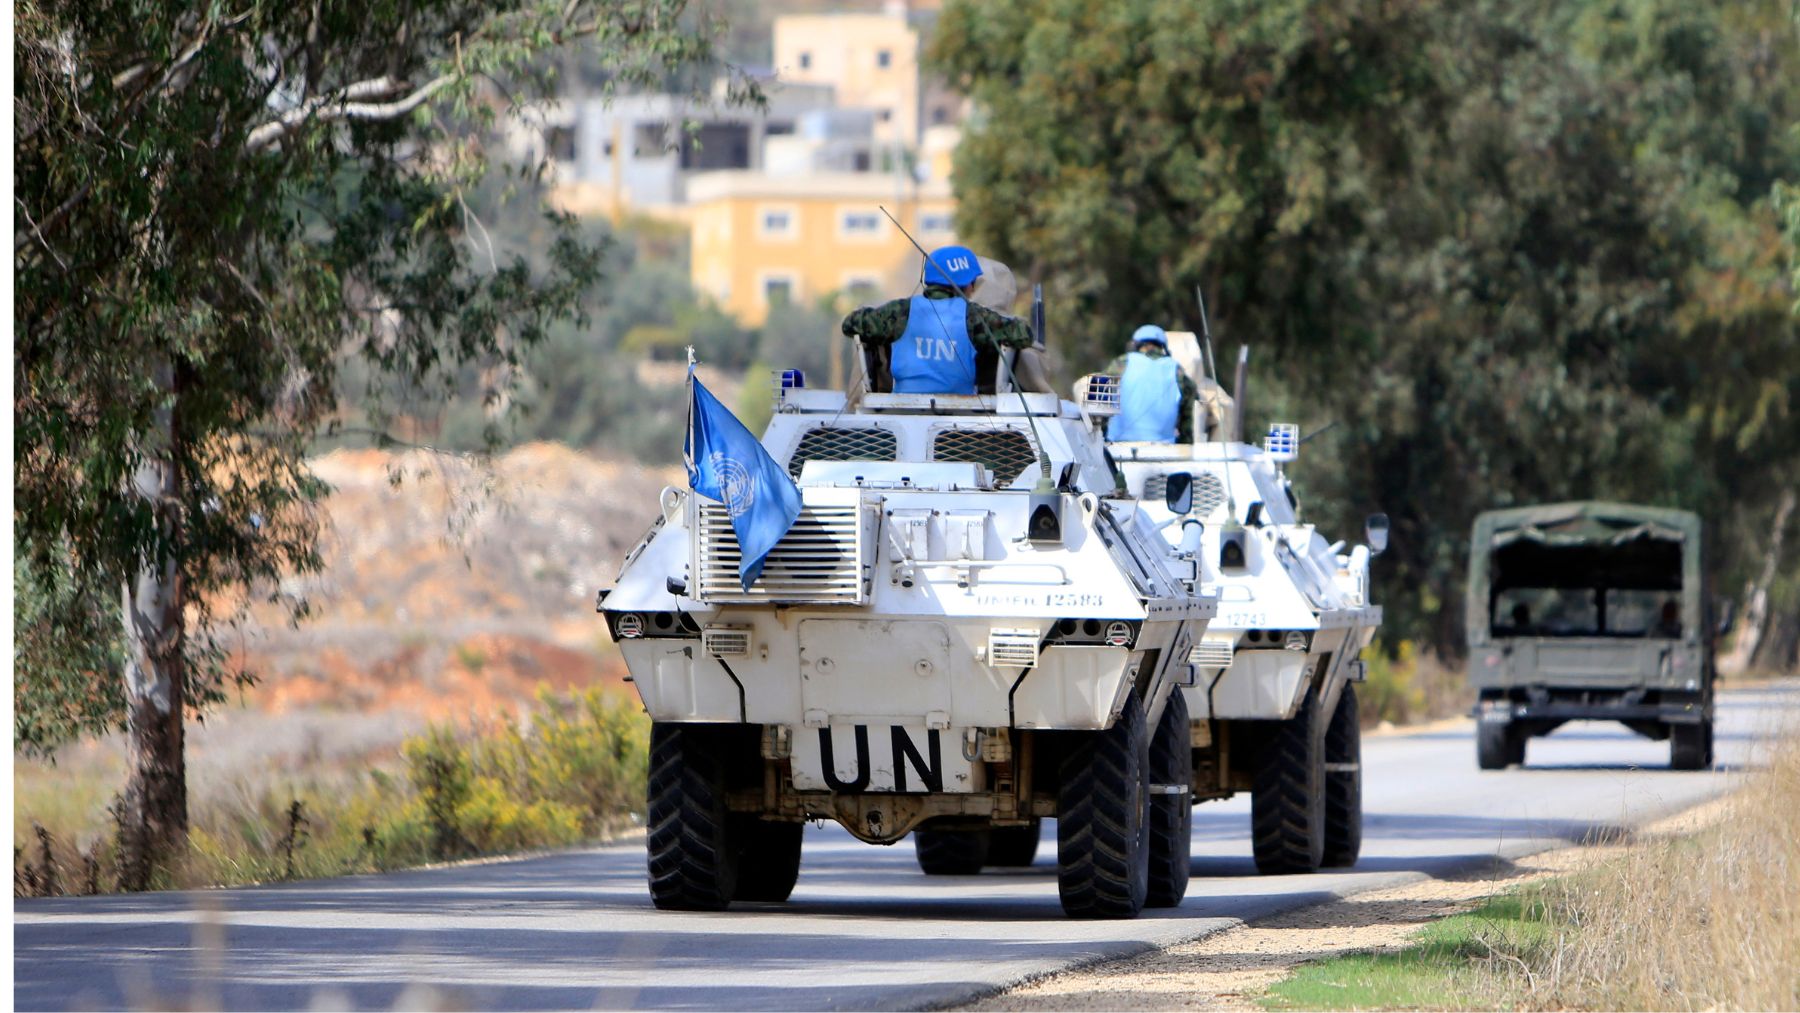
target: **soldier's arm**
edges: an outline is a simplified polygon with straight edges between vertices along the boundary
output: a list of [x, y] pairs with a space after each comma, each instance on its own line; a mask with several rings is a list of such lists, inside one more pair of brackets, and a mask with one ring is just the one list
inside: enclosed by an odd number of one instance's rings
[[909, 317], [910, 301], [906, 299], [896, 299], [872, 308], [866, 306], [852, 312], [844, 319], [841, 329], [845, 336], [860, 336], [867, 342], [890, 343], [898, 339], [905, 331]]
[[1032, 344], [1034, 339], [1028, 324], [1021, 319], [1005, 315], [975, 303], [970, 303], [968, 307], [968, 329], [971, 339], [975, 344], [987, 347], [1023, 348]]

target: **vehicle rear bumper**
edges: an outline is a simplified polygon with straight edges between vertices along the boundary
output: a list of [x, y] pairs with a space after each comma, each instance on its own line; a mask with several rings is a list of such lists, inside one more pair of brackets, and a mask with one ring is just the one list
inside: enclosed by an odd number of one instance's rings
[[1710, 717], [1710, 705], [1704, 701], [1696, 699], [1653, 703], [1544, 701], [1485, 700], [1477, 704], [1470, 715], [1481, 721], [1538, 721], [1561, 722], [1573, 720], [1640, 721], [1676, 724], [1699, 724]]

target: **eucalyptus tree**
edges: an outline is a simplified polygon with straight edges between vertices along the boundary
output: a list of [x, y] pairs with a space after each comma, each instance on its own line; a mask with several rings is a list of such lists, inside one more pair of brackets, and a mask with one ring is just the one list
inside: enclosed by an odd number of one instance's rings
[[[231, 684], [216, 622], [235, 597], [319, 566], [313, 505], [325, 490], [305, 461], [312, 438], [338, 416], [338, 380], [350, 362], [375, 395], [398, 379], [414, 391], [445, 392], [469, 366], [482, 366], [490, 400], [504, 400], [522, 355], [556, 322], [580, 317], [600, 277], [598, 248], [581, 240], [571, 221], [546, 209], [540, 248], [508, 253], [494, 249], [468, 195], [498, 161], [487, 126], [553, 94], [555, 67], [571, 63], [611, 87], [651, 85], [712, 59], [713, 27], [675, 0], [249, 0], [192, 4], [146, 0], [27, 0], [15, 8], [15, 546], [22, 560], [14, 584], [33, 592], [23, 636], [93, 635], [93, 622], [57, 613], [110, 597], [124, 615], [118, 701], [130, 744], [130, 776], [119, 804], [125, 886], [142, 886], [187, 835], [183, 718]], [[30, 668], [30, 658], [58, 655], [56, 643], [34, 643], [21, 653], [15, 701], [76, 696], [49, 724], [15, 726], [16, 735], [46, 736], [121, 719], [93, 684], [104, 658]]]

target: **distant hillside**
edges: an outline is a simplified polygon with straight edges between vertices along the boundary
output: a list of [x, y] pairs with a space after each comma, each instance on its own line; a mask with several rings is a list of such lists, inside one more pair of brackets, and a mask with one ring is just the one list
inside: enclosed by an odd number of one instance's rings
[[337, 451], [315, 461], [315, 470], [336, 490], [326, 503], [325, 572], [283, 585], [282, 592], [306, 599], [313, 615], [295, 630], [282, 622], [280, 610], [265, 605], [254, 612], [240, 654], [265, 680], [247, 699], [251, 705], [277, 711], [313, 707], [408, 711], [432, 718], [468, 715], [526, 699], [538, 683], [563, 687], [618, 680], [624, 673], [593, 609], [595, 590], [614, 579], [622, 559], [649, 525], [662, 487], [683, 482], [679, 469], [654, 469], [600, 459], [555, 444], [521, 446], [481, 467], [464, 458], [420, 452]]

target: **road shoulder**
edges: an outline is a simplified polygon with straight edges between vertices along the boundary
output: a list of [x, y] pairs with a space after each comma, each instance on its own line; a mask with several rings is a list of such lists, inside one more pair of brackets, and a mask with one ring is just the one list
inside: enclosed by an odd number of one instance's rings
[[[971, 1010], [1257, 1010], [1257, 998], [1301, 964], [1340, 955], [1405, 947], [1421, 926], [1474, 908], [1490, 896], [1545, 878], [1579, 871], [1620, 853], [1627, 844], [1617, 841], [1551, 850], [1514, 860], [1498, 859], [1455, 874], [1355, 893], [1326, 903], [1294, 909], [1215, 932], [1165, 949], [1049, 975], [957, 1008]], [[1688, 835], [1717, 822], [1727, 810], [1728, 800], [1720, 797], [1652, 823], [1631, 836], [1633, 840]]]

